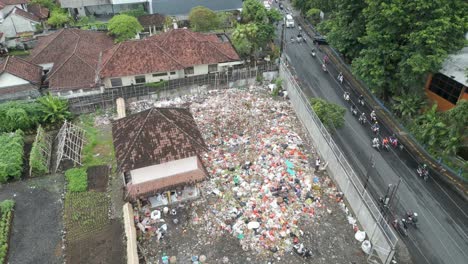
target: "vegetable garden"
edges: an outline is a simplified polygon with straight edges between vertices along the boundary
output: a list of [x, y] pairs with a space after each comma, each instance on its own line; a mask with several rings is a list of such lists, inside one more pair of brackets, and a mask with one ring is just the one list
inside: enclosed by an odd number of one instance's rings
[[1, 264], [5, 263], [5, 261], [7, 256], [8, 248], [8, 243], [10, 232], [13, 213], [14, 204], [15, 204], [13, 200], [4, 200], [4, 201], [0, 203], [0, 262]]
[[29, 172], [30, 176], [40, 176], [49, 173], [49, 168], [52, 146], [52, 140], [40, 125], [37, 130], [37, 134], [30, 153], [29, 164], [30, 170]]
[[20, 129], [13, 133], [6, 133], [0, 134], [0, 183], [5, 183], [11, 178], [15, 179], [19, 179], [21, 175], [23, 168], [23, 162], [24, 146], [23, 133]]

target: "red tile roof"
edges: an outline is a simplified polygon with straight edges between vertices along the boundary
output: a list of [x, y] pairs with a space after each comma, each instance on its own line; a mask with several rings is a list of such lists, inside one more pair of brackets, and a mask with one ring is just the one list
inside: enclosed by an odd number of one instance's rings
[[20, 58], [12, 56], [8, 56], [4, 61], [0, 63], [0, 74], [6, 72], [20, 78], [30, 82], [35, 85], [41, 85], [42, 67], [38, 66]]
[[208, 149], [189, 110], [184, 108], [152, 108], [150, 109], [112, 122], [112, 126], [113, 140], [118, 167], [121, 172], [127, 172], [131, 170], [159, 164], [171, 161], [195, 156]]
[[229, 41], [224, 42], [215, 34], [207, 34], [192, 32], [186, 29], [176, 29], [168, 32], [157, 35], [141, 40], [136, 40], [123, 42], [112, 48], [104, 52], [100, 74], [101, 78], [109, 77], [126, 76], [183, 69], [195, 65], [212, 64], [235, 61], [240, 61], [239, 57]]
[[30, 2], [30, 0], [0, 0], [0, 8], [2, 8], [8, 5], [15, 5], [22, 4], [26, 4]]
[[75, 29], [63, 29], [59, 31], [47, 36], [39, 38], [37, 46], [32, 51], [28, 61], [37, 64], [42, 64], [53, 63], [53, 67], [50, 72], [46, 80], [49, 82], [49, 89], [54, 90], [68, 90], [82, 88], [92, 88], [96, 86], [97, 74], [101, 51], [111, 48], [114, 40], [105, 33]]
[[28, 8], [28, 11], [40, 19], [47, 19], [49, 15], [49, 9], [41, 6], [42, 5], [36, 4], [29, 4], [27, 10]]
[[24, 18], [31, 20], [38, 23], [40, 22], [40, 18], [35, 15], [32, 13], [27, 12], [19, 8], [15, 7], [13, 11], [13, 13]]

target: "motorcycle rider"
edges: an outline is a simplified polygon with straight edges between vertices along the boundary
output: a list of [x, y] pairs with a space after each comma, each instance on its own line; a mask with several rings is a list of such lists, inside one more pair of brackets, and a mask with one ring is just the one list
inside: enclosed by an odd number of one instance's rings
[[425, 164], [421, 165], [423, 166], [418, 166], [417, 173], [418, 171], [419, 176], [424, 178], [424, 180], [427, 180], [429, 173], [428, 168], [427, 170], [427, 165]]
[[348, 92], [344, 92], [343, 98], [344, 96], [345, 101], [349, 102], [350, 100], [350, 93]]
[[353, 105], [355, 104], [351, 105], [351, 109], [352, 115], [356, 116], [358, 113], [358, 111], [355, 105]]
[[379, 140], [376, 136], [372, 141], [372, 147], [377, 148], [375, 149], [379, 150], [380, 144]]
[[340, 72], [338, 76], [337, 77], [337, 78], [342, 85], [344, 78], [344, 77], [342, 72]]
[[388, 150], [389, 148], [389, 139], [386, 137], [384, 138], [382, 143], [384, 147]]
[[371, 121], [377, 121], [376, 113], [375, 110], [372, 110], [372, 112], [370, 114]]
[[396, 148], [398, 145], [398, 141], [394, 134], [393, 135], [389, 137], [389, 140], [392, 145], [392, 146]]
[[374, 134], [378, 134], [380, 129], [378, 122], [376, 121], [372, 126], [371, 128], [374, 133]]
[[362, 105], [363, 107], [364, 105], [364, 97], [361, 93], [358, 99], [358, 103]]
[[322, 66], [322, 70], [325, 72], [327, 72], [327, 68], [325, 63], [323, 63]]
[[314, 58], [316, 56], [316, 52], [315, 48], [312, 48], [311, 54]]
[[359, 118], [359, 122], [362, 124], [364, 124], [366, 121], [366, 116], [364, 112], [362, 112]]

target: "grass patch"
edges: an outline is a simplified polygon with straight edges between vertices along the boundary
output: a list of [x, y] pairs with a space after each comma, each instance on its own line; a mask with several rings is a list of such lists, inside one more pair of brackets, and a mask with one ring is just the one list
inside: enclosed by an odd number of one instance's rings
[[8, 245], [11, 226], [11, 220], [12, 220], [14, 204], [15, 204], [13, 200], [4, 200], [4, 201], [0, 203], [0, 263], [5, 263], [5, 259], [7, 255], [8, 251]]
[[67, 180], [67, 187], [70, 192], [83, 192], [87, 190], [88, 185], [86, 168], [72, 168], [74, 169], [70, 169], [65, 172], [65, 176]]
[[100, 230], [111, 223], [108, 214], [110, 203], [110, 199], [106, 193], [91, 191], [87, 192], [67, 192], [65, 197], [64, 212], [64, 221], [67, 228], [67, 239], [72, 240], [76, 240], [86, 235]]
[[83, 149], [83, 166], [86, 167], [101, 165], [107, 165], [111, 164], [114, 168], [115, 162], [115, 158], [112, 138], [111, 125], [104, 125], [100, 127], [95, 127], [95, 114], [88, 115], [84, 115], [80, 116], [79, 121], [79, 126], [86, 131], [86, 144]]

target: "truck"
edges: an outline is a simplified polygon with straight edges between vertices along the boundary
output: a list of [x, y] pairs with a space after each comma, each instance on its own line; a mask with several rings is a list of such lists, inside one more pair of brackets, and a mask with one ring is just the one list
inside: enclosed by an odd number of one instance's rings
[[291, 14], [287, 14], [285, 17], [285, 20], [286, 28], [293, 28], [295, 27], [295, 23], [293, 18]]

